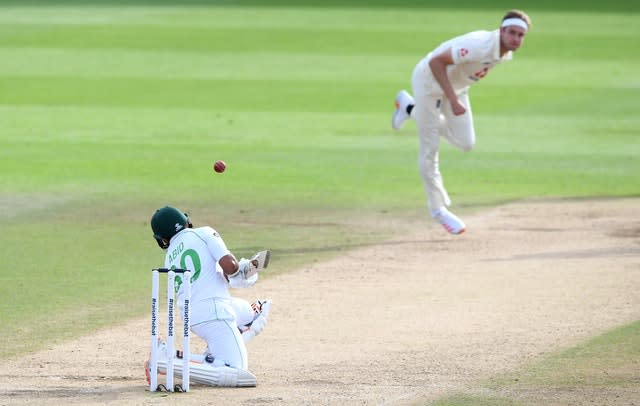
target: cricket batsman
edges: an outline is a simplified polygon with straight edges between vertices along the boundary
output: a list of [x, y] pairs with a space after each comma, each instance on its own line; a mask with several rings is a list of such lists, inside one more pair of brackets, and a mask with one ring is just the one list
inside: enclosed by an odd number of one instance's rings
[[[187, 215], [174, 207], [167, 206], [157, 210], [151, 219], [151, 226], [155, 240], [162, 249], [166, 250], [164, 267], [170, 269], [177, 268], [191, 270], [191, 312], [190, 321], [191, 331], [207, 343], [206, 353], [192, 358], [205, 366], [197, 369], [197, 376], [190, 377], [193, 381], [215, 386], [256, 386], [257, 379], [248, 369], [248, 358], [245, 344], [262, 331], [267, 323], [271, 305], [271, 300], [258, 301], [252, 304], [242, 299], [232, 297], [229, 292], [229, 288], [246, 288], [252, 286], [257, 282], [259, 274], [255, 268], [267, 267], [268, 257], [260, 264], [244, 258], [238, 260], [229, 250], [219, 233], [209, 226], [194, 228]], [[176, 287], [179, 305], [183, 303], [182, 279], [176, 276]], [[166, 365], [166, 358], [174, 354], [165, 354], [164, 362], [161, 354], [158, 363], [160, 372]], [[147, 364], [147, 380], [149, 376]]]

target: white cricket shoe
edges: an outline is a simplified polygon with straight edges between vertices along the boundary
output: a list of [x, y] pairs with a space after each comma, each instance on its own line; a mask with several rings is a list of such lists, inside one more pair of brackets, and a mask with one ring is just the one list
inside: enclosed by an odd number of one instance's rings
[[437, 221], [450, 233], [455, 235], [462, 234], [465, 230], [465, 225], [463, 221], [445, 208], [446, 207], [441, 207], [441, 208], [433, 212], [432, 213], [433, 218]]
[[150, 361], [148, 359], [144, 364], [146, 380], [146, 381], [149, 386], [151, 382], [150, 377], [150, 373], [149, 369], [150, 365]]
[[[158, 339], [158, 347], [157, 356], [159, 360], [161, 359], [166, 360], [166, 342], [161, 340], [159, 336]], [[150, 359], [148, 359], [144, 364], [146, 379], [148, 384], [150, 384], [150, 374], [149, 370], [150, 364]]]
[[392, 116], [392, 128], [396, 130], [401, 129], [405, 121], [411, 117], [407, 111], [407, 106], [414, 103], [413, 97], [405, 90], [401, 90], [397, 95], [395, 99], [395, 105], [396, 109]]

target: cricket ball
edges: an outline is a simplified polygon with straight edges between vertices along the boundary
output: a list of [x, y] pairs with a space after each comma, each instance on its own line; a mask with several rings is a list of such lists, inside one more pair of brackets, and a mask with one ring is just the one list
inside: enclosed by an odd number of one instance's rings
[[221, 160], [217, 160], [214, 164], [213, 167], [214, 171], [218, 173], [222, 173], [225, 171], [226, 167], [226, 166], [225, 162]]

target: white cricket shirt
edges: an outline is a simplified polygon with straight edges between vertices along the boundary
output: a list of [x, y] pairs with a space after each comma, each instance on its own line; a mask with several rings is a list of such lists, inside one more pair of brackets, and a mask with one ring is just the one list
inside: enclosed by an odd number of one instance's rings
[[487, 75], [490, 69], [503, 62], [512, 59], [512, 52], [508, 51], [501, 59], [500, 54], [500, 29], [492, 31], [475, 31], [451, 39], [441, 44], [418, 63], [424, 72], [429, 95], [443, 94], [442, 89], [435, 79], [428, 64], [433, 55], [436, 55], [447, 49], [451, 49], [454, 64], [447, 67], [448, 77], [455, 92], [459, 93]]
[[[210, 319], [207, 309], [200, 309], [199, 303], [203, 304], [210, 298], [229, 298], [228, 284], [218, 263], [219, 259], [230, 253], [221, 237], [213, 228], [206, 226], [198, 228], [187, 228], [177, 233], [171, 240], [165, 256], [165, 268], [173, 268], [188, 269], [192, 272], [191, 281], [191, 325]], [[178, 304], [182, 306], [182, 284], [178, 282], [178, 278], [183, 276], [178, 274], [176, 278], [176, 285], [178, 289]]]

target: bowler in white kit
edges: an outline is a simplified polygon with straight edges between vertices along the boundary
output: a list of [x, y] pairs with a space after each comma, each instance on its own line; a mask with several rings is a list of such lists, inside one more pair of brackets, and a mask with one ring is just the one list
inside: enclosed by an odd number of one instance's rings
[[396, 96], [396, 108], [392, 117], [392, 128], [399, 130], [408, 118], [415, 118], [419, 139], [419, 167], [432, 217], [437, 221], [451, 234], [462, 234], [466, 227], [463, 221], [446, 208], [451, 205], [439, 167], [439, 145], [441, 137], [460, 150], [467, 151], [472, 149], [476, 140], [471, 106], [468, 94], [469, 87], [487, 75], [492, 68], [499, 64], [512, 59], [512, 53], [522, 45], [525, 35], [531, 27], [531, 20], [528, 15], [519, 10], [511, 10], [505, 14], [498, 29], [491, 31], [475, 31], [456, 37], [441, 44], [418, 63], [413, 72], [412, 79], [413, 96], [403, 89]]

